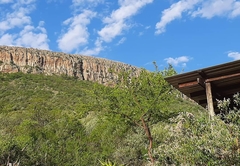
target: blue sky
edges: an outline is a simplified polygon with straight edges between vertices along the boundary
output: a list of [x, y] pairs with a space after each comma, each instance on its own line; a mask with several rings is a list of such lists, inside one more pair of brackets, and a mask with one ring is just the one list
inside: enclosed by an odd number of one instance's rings
[[0, 45], [11, 45], [36, 48], [68, 53], [88, 55], [105, 58], [152, 70], [154, 69], [152, 62], [156, 61], [160, 69], [168, 66], [168, 63], [172, 64], [178, 72], [186, 72], [240, 59], [240, 0], [0, 0]]

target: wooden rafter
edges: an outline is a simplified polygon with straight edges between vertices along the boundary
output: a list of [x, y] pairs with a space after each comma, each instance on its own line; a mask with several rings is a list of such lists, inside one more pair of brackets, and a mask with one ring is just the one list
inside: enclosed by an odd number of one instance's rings
[[192, 86], [199, 85], [203, 87], [206, 86], [204, 84], [204, 80], [202, 78], [198, 78], [196, 79], [198, 80], [194, 81], [183, 83], [178, 84], [179, 88], [189, 87]]
[[234, 77], [240, 76], [240, 73], [237, 73], [233, 74], [222, 76], [211, 78], [205, 80], [205, 82], [211, 82], [215, 81], [229, 78]]
[[179, 83], [178, 86], [180, 88], [188, 87], [198, 85], [198, 81], [196, 80], [197, 81], [193, 81], [185, 83]]

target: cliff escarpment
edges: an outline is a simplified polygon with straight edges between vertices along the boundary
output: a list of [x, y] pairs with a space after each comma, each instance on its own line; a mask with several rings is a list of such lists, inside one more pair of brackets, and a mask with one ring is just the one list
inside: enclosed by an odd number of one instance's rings
[[139, 68], [126, 64], [118, 62], [111, 61], [106, 59], [93, 57], [89, 56], [77, 55], [55, 52], [30, 48], [15, 47], [7, 46], [0, 46], [0, 72], [5, 73], [13, 73], [18, 72], [38, 74], [42, 73], [48, 75], [64, 75], [71, 76], [77, 78], [81, 80], [85, 80], [97, 82], [101, 84], [107, 84], [115, 82], [117, 79], [117, 73], [121, 71], [130, 71], [133, 76], [137, 76], [140, 70]]

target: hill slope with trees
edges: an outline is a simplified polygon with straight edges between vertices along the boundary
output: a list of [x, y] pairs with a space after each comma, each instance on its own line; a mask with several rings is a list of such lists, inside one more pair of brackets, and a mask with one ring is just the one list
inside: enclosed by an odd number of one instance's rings
[[228, 110], [228, 115], [223, 117], [216, 117], [213, 121], [209, 119], [207, 111], [194, 103], [178, 97], [179, 93], [164, 80], [164, 76], [170, 75], [175, 72], [171, 69], [163, 71], [149, 72], [143, 70], [137, 78], [129, 79], [129, 73], [122, 73], [115, 87], [109, 87], [87, 81], [81, 81], [72, 77], [60, 76], [51, 76], [17, 73], [9, 74], [0, 72], [0, 165], [6, 165], [10, 163], [17, 163], [21, 165], [78, 165], [82, 166], [89, 165], [175, 165], [236, 165], [240, 162], [239, 147], [240, 130], [239, 110]]

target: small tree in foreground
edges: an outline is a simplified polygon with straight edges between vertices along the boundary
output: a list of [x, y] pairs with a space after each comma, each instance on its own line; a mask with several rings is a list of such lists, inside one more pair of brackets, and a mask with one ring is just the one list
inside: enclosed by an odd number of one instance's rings
[[116, 86], [112, 88], [108, 88], [107, 103], [108, 104], [104, 103], [109, 107], [100, 109], [105, 109], [108, 116], [115, 118], [119, 118], [119, 121], [131, 124], [132, 128], [137, 126], [143, 129], [148, 140], [148, 156], [151, 162], [154, 163], [154, 158], [152, 154], [153, 140], [150, 128], [151, 125], [157, 122], [166, 118], [171, 113], [168, 109], [168, 106], [171, 101], [171, 88], [168, 84], [164, 79], [162, 73], [157, 71], [155, 72], [149, 72], [143, 69], [137, 77], [130, 78], [130, 73], [124, 72], [119, 75], [118, 82]]

